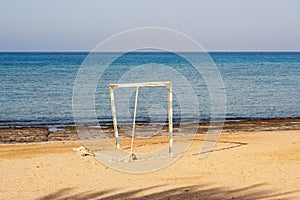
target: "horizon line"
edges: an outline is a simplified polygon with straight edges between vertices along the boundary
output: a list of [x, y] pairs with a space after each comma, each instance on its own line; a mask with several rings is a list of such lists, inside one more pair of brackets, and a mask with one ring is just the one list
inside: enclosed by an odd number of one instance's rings
[[[89, 53], [92, 51], [86, 50], [0, 50], [0, 53], [39, 53], [37, 52], [46, 53], [57, 53], [61, 52], [68, 53], [68, 52], [73, 53], [71, 52], [78, 53]], [[300, 50], [209, 50], [205, 51], [200, 51], [203, 52], [243, 52], [300, 52]], [[124, 52], [122, 51], [101, 51], [101, 53], [107, 53], [120, 52]], [[193, 53], [194, 52], [199, 52], [197, 51], [173, 51], [181, 53], [180, 52], [184, 53], [185, 52], [189, 52]], [[140, 52], [162, 52], [160, 51], [137, 51]]]

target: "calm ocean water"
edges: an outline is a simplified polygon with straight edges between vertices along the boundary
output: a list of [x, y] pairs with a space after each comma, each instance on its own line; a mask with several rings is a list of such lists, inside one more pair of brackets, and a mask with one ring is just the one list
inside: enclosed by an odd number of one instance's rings
[[[88, 53], [0, 53], [0, 128], [11, 124], [20, 125], [64, 125], [73, 124], [72, 98], [74, 82], [80, 65], [86, 57]], [[226, 118], [230, 120], [244, 118], [300, 117], [300, 52], [219, 52], [209, 53], [217, 66], [223, 79], [227, 98], [227, 111]], [[99, 122], [112, 122], [109, 97], [108, 83], [115, 82], [119, 79], [124, 71], [128, 71], [131, 67], [143, 64], [159, 63], [172, 66], [180, 71], [193, 82], [194, 72], [191, 66], [169, 53], [130, 53], [113, 63], [105, 75], [105, 80], [99, 82], [95, 98], [96, 104], [96, 111]], [[160, 88], [154, 91], [141, 90], [137, 121], [142, 122], [166, 122], [166, 107], [162, 100], [166, 97], [166, 93]], [[184, 111], [180, 108], [189, 105], [182, 105], [174, 97], [174, 118], [175, 122], [195, 119], [206, 120], [210, 118], [210, 106], [209, 94], [204, 82], [200, 81], [197, 87], [197, 95], [200, 103], [197, 115]], [[133, 109], [134, 95], [131, 95], [129, 101], [130, 116]], [[116, 93], [116, 99], [124, 100], [121, 93]], [[120, 120], [126, 121], [130, 119], [120, 116]], [[108, 57], [112, 55], [107, 53], [103, 57]], [[151, 98], [145, 95], [152, 93]], [[161, 104], [153, 104], [153, 102], [161, 102]], [[189, 54], [191, 58], [197, 55]]]

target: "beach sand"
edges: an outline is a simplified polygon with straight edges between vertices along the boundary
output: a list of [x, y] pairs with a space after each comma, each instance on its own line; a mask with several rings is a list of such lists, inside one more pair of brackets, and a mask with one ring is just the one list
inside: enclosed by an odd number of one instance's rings
[[[194, 139], [191, 146], [183, 156], [170, 166], [150, 173], [134, 174], [120, 172], [103, 165], [92, 156], [82, 156], [73, 150], [83, 144], [79, 141], [51, 141], [36, 143], [20, 144], [0, 144], [0, 199], [132, 199], [136, 198], [153, 199], [300, 199], [300, 130], [273, 130], [271, 131], [262, 131], [240, 132], [221, 134], [215, 147], [205, 158], [199, 160], [199, 151], [204, 139], [205, 135], [197, 135]], [[147, 138], [149, 148], [156, 143], [158, 138], [163, 136]], [[143, 140], [135, 140], [136, 149], [140, 146], [147, 150], [142, 144]]]

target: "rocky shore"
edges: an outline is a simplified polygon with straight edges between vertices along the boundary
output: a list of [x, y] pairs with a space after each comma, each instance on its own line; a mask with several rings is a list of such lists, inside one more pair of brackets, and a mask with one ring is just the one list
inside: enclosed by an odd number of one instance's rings
[[[75, 126], [54, 127], [24, 127], [12, 125], [4, 128], [0, 128], [0, 143], [27, 143], [32, 142], [55, 141], [69, 141], [81, 139], [80, 138], [77, 133]], [[276, 118], [272, 119], [248, 120], [231, 121], [224, 123], [222, 133], [248, 132], [261, 131], [286, 130], [300, 130], [300, 118]], [[113, 137], [113, 129], [112, 125], [106, 126], [101, 127], [102, 131], [108, 136]], [[198, 133], [201, 134], [205, 133], [210, 123], [201, 123], [198, 127]], [[181, 125], [181, 126], [174, 124], [174, 133], [182, 131], [183, 127], [187, 127], [192, 125]], [[137, 129], [143, 129], [146, 131], [151, 131], [151, 126], [137, 125]], [[161, 134], [167, 133], [168, 128], [165, 125], [161, 130]], [[99, 127], [85, 127], [85, 129], [94, 131], [98, 129], [99, 131]], [[122, 135], [122, 130], [120, 130], [120, 134]], [[132, 128], [128, 125], [128, 129]]]

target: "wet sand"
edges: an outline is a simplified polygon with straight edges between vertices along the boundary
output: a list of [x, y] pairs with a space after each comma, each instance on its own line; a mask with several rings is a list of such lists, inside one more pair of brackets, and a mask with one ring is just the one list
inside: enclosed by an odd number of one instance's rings
[[[0, 199], [133, 199], [137, 198], [150, 199], [287, 199], [300, 199], [300, 131], [293, 126], [299, 121], [288, 122], [293, 127], [286, 125], [285, 130], [281, 130], [282, 126], [277, 125], [265, 127], [257, 125], [255, 130], [250, 129], [246, 130], [234, 129], [232, 124], [227, 124], [216, 145], [205, 158], [199, 160], [199, 150], [205, 139], [205, 134], [198, 134], [193, 140], [191, 146], [179, 160], [167, 167], [153, 172], [141, 174], [133, 174], [116, 171], [100, 163], [92, 156], [82, 156], [73, 150], [83, 144], [79, 141], [49, 141], [34, 143], [0, 144], [0, 184]], [[135, 142], [136, 151], [140, 148], [144, 151], [161, 141], [161, 145], [166, 145], [168, 140], [163, 136], [147, 138], [147, 146], [144, 140], [138, 138]], [[259, 124], [265, 124], [260, 121]]]

